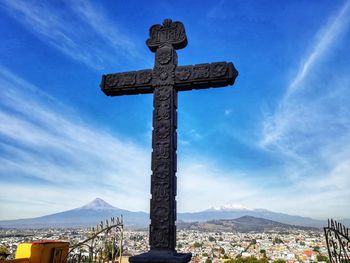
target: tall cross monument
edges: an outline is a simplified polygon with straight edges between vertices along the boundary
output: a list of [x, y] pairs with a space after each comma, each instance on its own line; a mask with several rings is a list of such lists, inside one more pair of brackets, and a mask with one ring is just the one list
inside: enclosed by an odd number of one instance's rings
[[146, 43], [150, 50], [155, 53], [155, 61], [154, 68], [150, 69], [103, 75], [100, 86], [105, 95], [112, 96], [154, 93], [153, 112], [152, 152], [151, 171], [152, 169], [151, 181], [150, 222], [149, 235], [150, 252], [128, 258], [131, 263], [143, 262], [166, 263], [173, 263], [188, 262], [191, 258], [191, 253], [176, 253], [176, 184], [177, 158], [176, 154], [177, 146], [177, 92], [195, 89], [203, 89], [211, 87], [223, 87], [233, 84], [238, 74], [232, 63], [220, 62], [181, 66], [177, 66], [178, 62], [176, 50], [187, 46], [187, 38], [183, 23], [165, 19], [162, 25], [153, 25], [150, 29]]

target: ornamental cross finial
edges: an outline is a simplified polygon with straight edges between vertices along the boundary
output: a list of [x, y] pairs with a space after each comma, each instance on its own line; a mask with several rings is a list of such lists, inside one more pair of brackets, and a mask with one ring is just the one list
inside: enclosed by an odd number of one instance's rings
[[170, 19], [166, 19], [163, 21], [163, 25], [153, 25], [150, 29], [150, 34], [149, 32], [150, 38], [146, 42], [147, 46], [149, 47], [152, 52], [156, 52], [157, 49], [162, 46], [170, 43], [175, 50], [183, 48], [187, 46], [187, 37], [185, 31], [184, 25], [180, 22], [174, 22]]

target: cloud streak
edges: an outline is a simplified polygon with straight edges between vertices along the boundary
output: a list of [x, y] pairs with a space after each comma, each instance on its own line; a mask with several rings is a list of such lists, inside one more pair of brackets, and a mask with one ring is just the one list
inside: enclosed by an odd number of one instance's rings
[[[301, 115], [305, 113], [304, 109], [306, 109], [300, 105], [300, 98], [307, 96], [306, 92], [317, 92], [320, 102], [326, 100], [325, 96], [320, 95], [324, 90], [319, 90], [322, 88], [321, 81], [309, 83], [308, 74], [314, 69], [318, 67], [317, 62], [321, 62], [329, 53], [349, 24], [350, 1], [346, 1], [344, 5], [338, 13], [335, 18], [331, 19], [325, 27], [321, 29], [318, 35], [320, 36], [311, 52], [305, 56], [304, 62], [301, 65], [297, 74], [288, 86], [286, 91], [274, 114], [268, 117], [263, 126], [263, 134], [261, 142], [262, 147], [271, 145], [280, 146], [279, 142], [283, 140], [284, 135], [288, 134], [288, 130], [294, 128], [292, 127], [296, 124], [289, 121], [291, 120], [295, 121], [299, 116], [301, 120], [307, 118], [318, 118], [318, 116], [309, 116], [312, 112], [305, 112], [309, 115], [304, 118]], [[338, 83], [338, 90], [341, 92], [342, 83]], [[310, 98], [308, 102], [312, 103], [314, 102]], [[337, 95], [332, 91], [333, 95], [329, 94], [331, 96]]]
[[85, 1], [68, 1], [60, 8], [56, 8], [52, 2], [32, 1], [17, 1], [5, 0], [1, 3], [11, 16], [20, 23], [28, 30], [32, 32], [44, 42], [54, 47], [69, 57], [86, 65], [96, 70], [101, 70], [107, 65], [114, 65], [119, 58], [124, 59], [132, 59], [140, 57], [136, 47], [131, 39], [126, 35], [121, 33], [117, 25], [110, 21], [105, 13], [91, 4]]
[[[125, 136], [111, 134], [100, 127], [96, 128], [88, 125], [78, 118], [69, 116], [79, 116], [79, 113], [65, 105], [43, 92], [37, 87], [20, 78], [5, 68], [0, 66], [0, 166], [1, 182], [0, 189], [1, 211], [9, 211], [7, 215], [1, 215], [2, 219], [37, 216], [80, 206], [84, 203], [98, 196], [103, 198], [115, 205], [126, 209], [148, 211], [149, 202], [150, 166], [150, 150], [135, 144]], [[223, 171], [210, 162], [196, 159], [190, 162], [184, 162], [178, 172], [179, 184], [179, 197], [178, 205], [179, 211], [196, 211], [231, 201], [238, 202], [234, 196], [245, 197], [252, 194], [254, 187], [245, 180], [239, 172]], [[10, 207], [24, 207], [16, 212]], [[234, 189], [235, 195], [231, 195]]]
[[350, 1], [346, 1], [334, 19], [331, 20], [319, 33], [319, 39], [312, 51], [307, 55], [305, 60], [302, 64], [300, 68], [298, 73], [294, 79], [290, 84], [285, 95], [285, 100], [294, 92], [299, 88], [303, 87], [303, 82], [305, 78], [310, 71], [314, 67], [318, 60], [322, 59], [322, 57], [326, 55], [328, 50], [346, 28], [349, 21], [349, 17]]
[[[11, 198], [16, 199], [11, 189], [20, 185], [22, 181], [26, 182], [28, 189], [37, 188], [37, 184], [53, 189], [57, 192], [66, 192], [66, 188], [71, 188], [71, 192], [77, 191], [77, 195], [70, 196], [77, 201], [72, 203], [82, 205], [82, 200], [87, 201], [85, 196], [96, 195], [96, 192], [105, 192], [105, 198], [119, 200], [119, 205], [123, 205], [122, 200], [129, 200], [129, 209], [136, 209], [140, 207], [147, 207], [147, 201], [143, 201], [148, 194], [148, 188], [144, 186], [149, 184], [149, 154], [142, 146], [136, 145], [125, 137], [121, 140], [102, 129], [96, 129], [82, 122], [76, 118], [69, 117], [77, 114], [71, 114], [73, 110], [61, 104], [32, 85], [19, 78], [2, 67], [0, 75], [1, 96], [0, 119], [1, 155], [0, 162], [1, 179], [5, 184], [1, 184], [1, 198]], [[36, 200], [40, 198], [40, 194], [33, 193], [33, 196], [25, 196], [30, 200]], [[137, 161], [138, 165], [129, 165]], [[13, 187], [5, 186], [12, 183]], [[129, 193], [132, 188], [133, 196]], [[7, 179], [4, 175], [11, 175]], [[28, 194], [34, 191], [27, 190]], [[46, 198], [50, 199], [50, 195]]]
[[[346, 1], [335, 16], [319, 31], [314, 46], [304, 59], [296, 75], [288, 86], [275, 111], [271, 114], [267, 114], [263, 121], [261, 139], [259, 143], [262, 148], [282, 158], [286, 164], [284, 176], [290, 183], [290, 189], [294, 189], [295, 193], [302, 196], [312, 204], [314, 208], [322, 206], [327, 207], [327, 214], [338, 213], [342, 213], [345, 217], [347, 208], [346, 200], [350, 200], [350, 180], [349, 176], [350, 170], [347, 164], [350, 160], [350, 119], [345, 116], [350, 116], [350, 108], [348, 102], [350, 98], [350, 79], [348, 72], [350, 58], [349, 54], [342, 54], [341, 59], [337, 53], [341, 46], [349, 45], [348, 39], [343, 37], [348, 33], [350, 22], [350, 1]], [[334, 209], [333, 200], [337, 200], [338, 206]], [[328, 70], [333, 66], [338, 70]]]

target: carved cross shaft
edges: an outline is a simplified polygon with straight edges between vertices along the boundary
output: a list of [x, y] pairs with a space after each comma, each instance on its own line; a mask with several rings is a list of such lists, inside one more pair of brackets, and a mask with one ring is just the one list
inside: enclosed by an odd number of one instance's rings
[[103, 75], [101, 85], [102, 90], [106, 95], [111, 96], [153, 93], [154, 97], [153, 111], [152, 158], [151, 194], [150, 213], [151, 222], [150, 227], [150, 241], [151, 252], [174, 254], [176, 245], [176, 178], [177, 122], [177, 91], [215, 87], [221, 87], [233, 84], [238, 74], [232, 63], [221, 62], [183, 66], [177, 66], [177, 58], [176, 49], [184, 48], [187, 44], [187, 37], [182, 23], [164, 19], [163, 25], [155, 25], [150, 28], [150, 37], [146, 42], [151, 51], [155, 53], [155, 65], [153, 69]]

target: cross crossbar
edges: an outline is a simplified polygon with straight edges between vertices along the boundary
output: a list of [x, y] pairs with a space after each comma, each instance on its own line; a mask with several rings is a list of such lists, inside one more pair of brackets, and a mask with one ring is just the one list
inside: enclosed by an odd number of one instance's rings
[[[222, 62], [216, 62], [214, 63], [200, 64], [176, 67], [175, 72], [175, 81], [174, 86], [177, 91], [183, 91], [195, 89], [203, 89], [213, 87], [220, 87], [234, 84], [234, 81], [238, 74], [232, 63]], [[106, 95], [111, 96], [142, 94], [153, 93], [155, 84], [153, 81], [153, 77], [154, 71], [150, 69], [135, 71], [118, 73], [103, 75], [100, 86], [102, 90]]]

